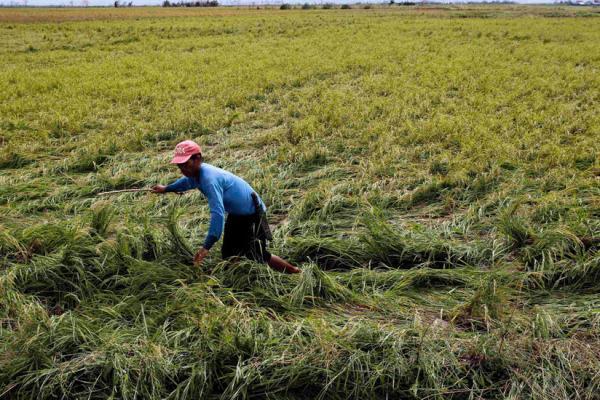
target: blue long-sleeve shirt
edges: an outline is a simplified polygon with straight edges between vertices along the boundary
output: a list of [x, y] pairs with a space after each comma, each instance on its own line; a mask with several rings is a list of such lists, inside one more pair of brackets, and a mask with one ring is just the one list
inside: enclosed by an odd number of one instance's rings
[[[211, 215], [209, 229], [204, 242], [204, 248], [209, 249], [219, 240], [223, 232], [225, 213], [230, 213], [236, 215], [250, 215], [255, 213], [255, 207], [251, 196], [254, 191], [246, 181], [230, 172], [206, 163], [202, 163], [200, 169], [198, 177], [190, 178], [184, 176], [166, 187], [166, 192], [181, 192], [193, 189], [199, 189], [208, 200]], [[261, 206], [265, 212], [266, 207], [263, 201], [258, 197]]]

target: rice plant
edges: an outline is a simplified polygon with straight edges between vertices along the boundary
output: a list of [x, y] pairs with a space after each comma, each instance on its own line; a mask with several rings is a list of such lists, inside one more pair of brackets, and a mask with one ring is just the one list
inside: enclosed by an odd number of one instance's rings
[[[280, 10], [272, 8], [64, 8], [56, 9], [0, 8], [0, 399], [176, 399], [351, 399], [597, 399], [600, 392], [599, 223], [598, 115], [600, 18], [593, 7], [491, 5], [405, 6], [372, 4], [351, 9]], [[192, 265], [211, 213], [199, 192], [165, 196], [143, 192], [97, 197], [98, 192], [171, 182], [181, 175], [168, 161], [175, 143], [190, 138], [203, 145], [205, 161], [248, 179], [266, 203], [274, 239], [268, 247], [303, 270], [302, 274], [286, 275], [245, 259], [221, 259], [218, 243], [201, 266]]]

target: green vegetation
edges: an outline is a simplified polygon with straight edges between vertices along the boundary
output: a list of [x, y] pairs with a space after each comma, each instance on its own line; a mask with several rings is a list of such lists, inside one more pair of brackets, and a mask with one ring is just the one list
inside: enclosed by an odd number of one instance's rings
[[[598, 152], [600, 140], [599, 10], [590, 8], [482, 7], [405, 7], [341, 10], [156, 9], [104, 10], [0, 10], [0, 51], [0, 398], [268, 398], [597, 399], [600, 392], [600, 197]], [[201, 270], [190, 265], [193, 252], [200, 246], [208, 223], [207, 204], [198, 192], [166, 196], [141, 193], [96, 197], [102, 191], [164, 183], [179, 175], [168, 163], [174, 144], [188, 137], [203, 145], [206, 161], [246, 177], [266, 201], [274, 233], [273, 250], [302, 267], [304, 274], [289, 276], [247, 261], [222, 261], [216, 247]]]

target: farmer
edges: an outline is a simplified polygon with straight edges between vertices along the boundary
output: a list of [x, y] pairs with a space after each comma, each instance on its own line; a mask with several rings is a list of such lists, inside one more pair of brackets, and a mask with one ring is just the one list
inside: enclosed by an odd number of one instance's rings
[[[200, 265], [212, 247], [220, 238], [224, 229], [224, 237], [222, 247], [222, 257], [243, 256], [258, 262], [265, 262], [272, 268], [278, 271], [290, 273], [297, 273], [302, 271], [279, 257], [268, 252], [266, 241], [272, 238], [266, 219], [266, 206], [248, 183], [241, 178], [227, 171], [203, 162], [201, 147], [193, 141], [186, 140], [176, 145], [174, 158], [170, 162], [177, 165], [184, 176], [167, 186], [161, 185], [152, 186], [153, 193], [182, 192], [196, 188], [202, 192], [208, 201], [211, 216], [209, 229], [202, 248], [196, 254], [194, 258], [194, 265]], [[226, 223], [224, 213], [228, 213]]]

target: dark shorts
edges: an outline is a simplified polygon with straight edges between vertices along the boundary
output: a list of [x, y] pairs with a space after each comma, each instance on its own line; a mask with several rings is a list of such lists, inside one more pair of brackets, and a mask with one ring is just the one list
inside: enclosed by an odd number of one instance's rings
[[224, 234], [222, 246], [222, 255], [223, 259], [235, 256], [243, 256], [249, 259], [259, 262], [268, 262], [272, 256], [267, 249], [267, 239], [270, 238], [270, 232], [267, 232], [269, 226], [260, 218], [266, 218], [264, 213], [259, 215], [255, 214], [246, 216], [228, 214], [224, 229]]

